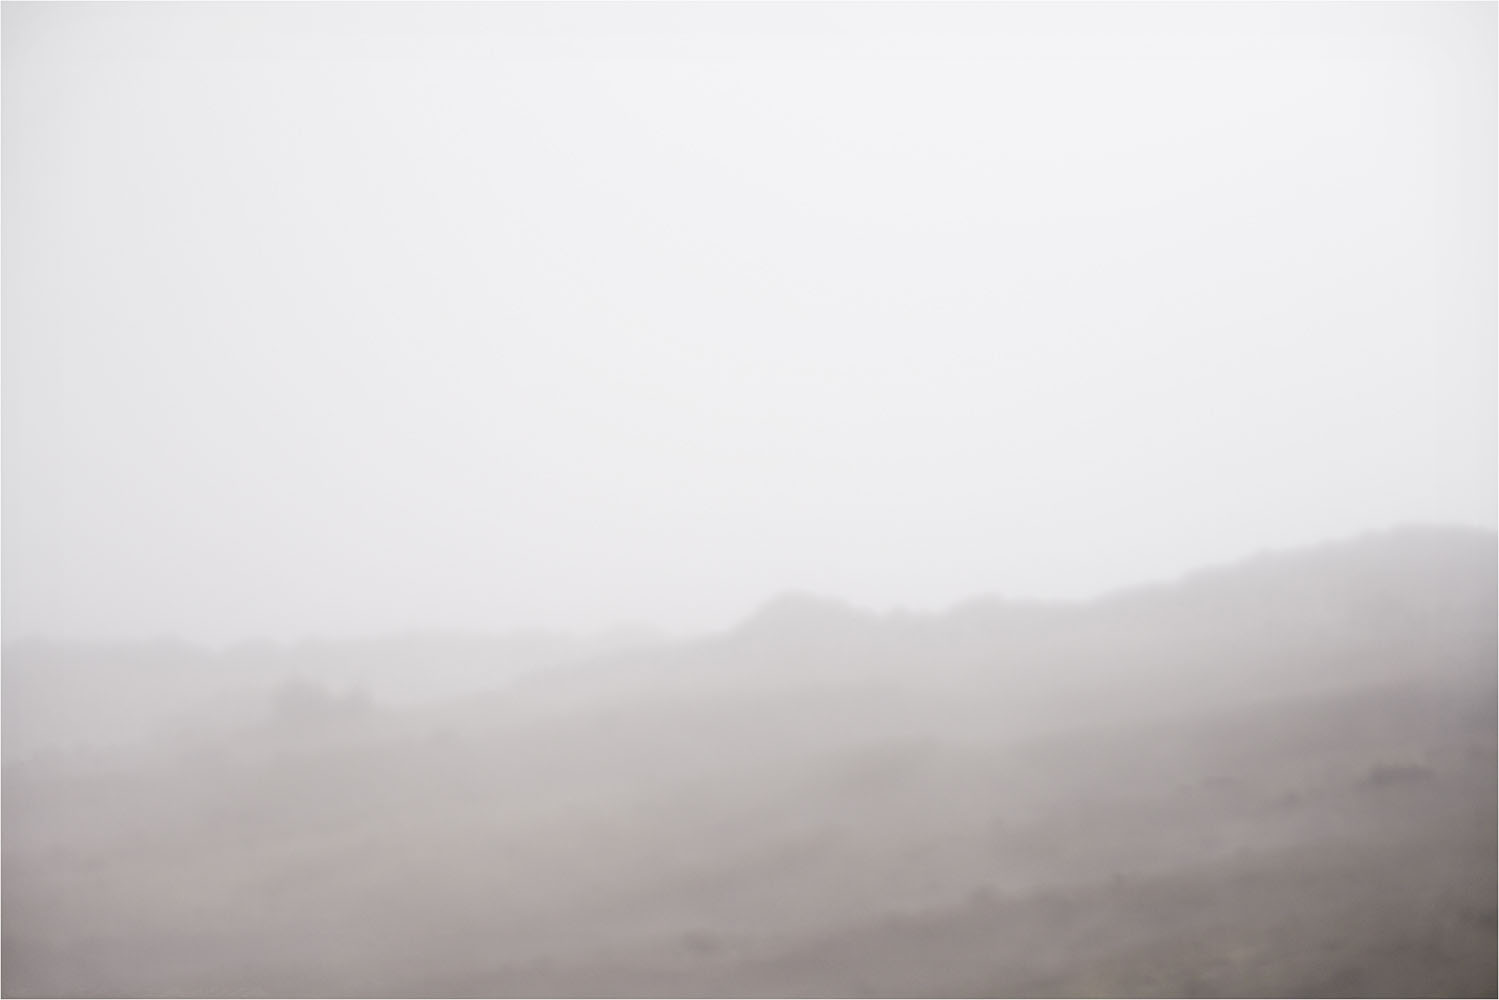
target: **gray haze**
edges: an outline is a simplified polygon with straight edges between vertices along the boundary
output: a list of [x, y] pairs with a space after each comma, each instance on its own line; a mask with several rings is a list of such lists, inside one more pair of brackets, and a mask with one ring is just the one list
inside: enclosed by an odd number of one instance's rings
[[755, 997], [1492, 997], [1499, 967], [1496, 921], [1496, 565], [1496, 534], [1475, 529], [1407, 528], [1263, 556], [1082, 604], [975, 601], [939, 614], [875, 614], [811, 596], [782, 596], [730, 629], [689, 640], [620, 639], [583, 645], [554, 637], [384, 639], [240, 645], [218, 653], [182, 643], [69, 644], [7, 640], [4, 649], [1, 988], [6, 996]]
[[0, 678], [0, 992], [7, 996], [865, 996], [1492, 996], [1499, 977], [1499, 611], [1496, 5], [559, 5], [133, 4], [3, 6], [3, 617]]
[[1413, 521], [1496, 525], [1496, 77], [1494, 5], [834, 6], [6, 5], [3, 15], [5, 633], [91, 640], [173, 635], [203, 641], [375, 634], [414, 628], [585, 628], [645, 620], [673, 630], [723, 628], [787, 587], [838, 596], [863, 607], [937, 609], [977, 594], [1077, 598], [1219, 561]]

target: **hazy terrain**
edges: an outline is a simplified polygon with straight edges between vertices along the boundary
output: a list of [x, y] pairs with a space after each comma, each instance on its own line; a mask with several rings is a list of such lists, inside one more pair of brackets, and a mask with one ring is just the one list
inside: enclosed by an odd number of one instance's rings
[[107, 648], [11, 642], [4, 649], [3, 989], [7, 995], [1496, 995], [1496, 538], [1475, 529], [1410, 528], [1247, 561], [1083, 604], [974, 601], [938, 615], [875, 615], [807, 594], [775, 599], [733, 630], [688, 641], [625, 632], [604, 636], [441, 637], [206, 650], [171, 644]]
[[66, 3], [0, 2], [0, 510], [1, 993], [18, 996], [1489, 995], [1496, 992], [1496, 630], [1499, 548], [1499, 3]]

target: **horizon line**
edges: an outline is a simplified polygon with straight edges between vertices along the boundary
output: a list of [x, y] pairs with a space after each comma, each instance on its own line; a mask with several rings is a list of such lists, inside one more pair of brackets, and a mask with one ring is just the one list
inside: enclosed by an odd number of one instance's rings
[[1401, 521], [1381, 527], [1294, 545], [1263, 545], [1239, 556], [1204, 563], [1170, 575], [1159, 575], [1105, 588], [1085, 597], [1057, 598], [978, 592], [939, 607], [923, 609], [897, 604], [882, 609], [801, 587], [788, 586], [772, 591], [726, 627], [691, 630], [668, 629], [650, 621], [621, 620], [601, 625], [571, 628], [536, 624], [494, 628], [432, 625], [416, 626], [388, 631], [336, 635], [316, 632], [286, 639], [255, 635], [217, 641], [196, 640], [168, 632], [123, 637], [65, 638], [34, 632], [15, 637], [7, 636], [0, 617], [0, 646], [105, 647], [165, 646], [209, 651], [221, 655], [246, 646], [267, 646], [282, 650], [321, 645], [345, 645], [407, 641], [516, 641], [603, 640], [626, 633], [638, 633], [644, 645], [690, 642], [738, 632], [778, 603], [790, 600], [838, 606], [862, 617], [908, 616], [918, 618], [943, 618], [983, 602], [1053, 608], [1082, 608], [1134, 594], [1184, 585], [1200, 578], [1239, 569], [1261, 559], [1312, 553], [1321, 549], [1351, 545], [1390, 535], [1416, 533], [1467, 534], [1499, 543], [1499, 528], [1455, 521]]

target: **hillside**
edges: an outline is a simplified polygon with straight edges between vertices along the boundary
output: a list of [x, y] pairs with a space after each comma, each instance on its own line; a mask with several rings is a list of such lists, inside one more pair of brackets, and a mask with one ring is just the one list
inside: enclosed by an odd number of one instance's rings
[[320, 689], [333, 699], [351, 697], [392, 708], [441, 701], [497, 688], [528, 672], [609, 652], [651, 647], [661, 641], [647, 630], [616, 629], [583, 636], [537, 631], [495, 636], [443, 633], [407, 634], [369, 640], [309, 640], [292, 644], [247, 641], [219, 651], [176, 641], [107, 644], [60, 643], [36, 640], [7, 641], [3, 648], [3, 753], [8, 762], [61, 752], [115, 753], [149, 741], [258, 728], [276, 721], [278, 697], [289, 685]]
[[[872, 614], [812, 595], [784, 595], [721, 635], [623, 648], [574, 647], [438, 701], [383, 703], [290, 726], [244, 725], [121, 733], [137, 754], [31, 754], [5, 760], [3, 989], [9, 995], [828, 995], [1494, 995], [1496, 983], [1496, 538], [1460, 529], [1413, 528], [1255, 559], [1084, 603], [1037, 605], [982, 598], [941, 614]], [[176, 691], [200, 664], [165, 649], [112, 663], [116, 679], [172, 675]], [[29, 682], [61, 682], [78, 663], [31, 654]], [[8, 646], [5, 729], [17, 709]]]

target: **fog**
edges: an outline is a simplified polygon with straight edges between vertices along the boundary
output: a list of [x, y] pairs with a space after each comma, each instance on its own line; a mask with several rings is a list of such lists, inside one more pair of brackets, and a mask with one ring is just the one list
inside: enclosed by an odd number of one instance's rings
[[979, 594], [1079, 598], [1252, 554], [1415, 521], [1495, 526], [1495, 15], [1487, 5], [880, 5], [8, 5], [4, 20], [4, 622], [7, 635], [106, 640], [356, 637], [419, 629], [601, 628], [636, 622], [685, 633], [727, 627], [778, 591], [803, 588], [871, 607], [935, 611]]
[[729, 629], [686, 641], [615, 633], [586, 647], [546, 635], [241, 645], [221, 653], [180, 643], [89, 645], [7, 641], [4, 652], [3, 992], [13, 996], [1492, 996], [1499, 974], [1496, 928], [1496, 609], [1499, 546], [1493, 532], [1414, 527], [1267, 555], [1088, 603], [971, 602], [940, 615], [880, 614], [808, 595], [783, 595]]
[[5, 4], [3, 8], [3, 320], [0, 989], [5, 996], [1495, 996], [1499, 985], [1499, 203], [1499, 19], [1493, 4]]

